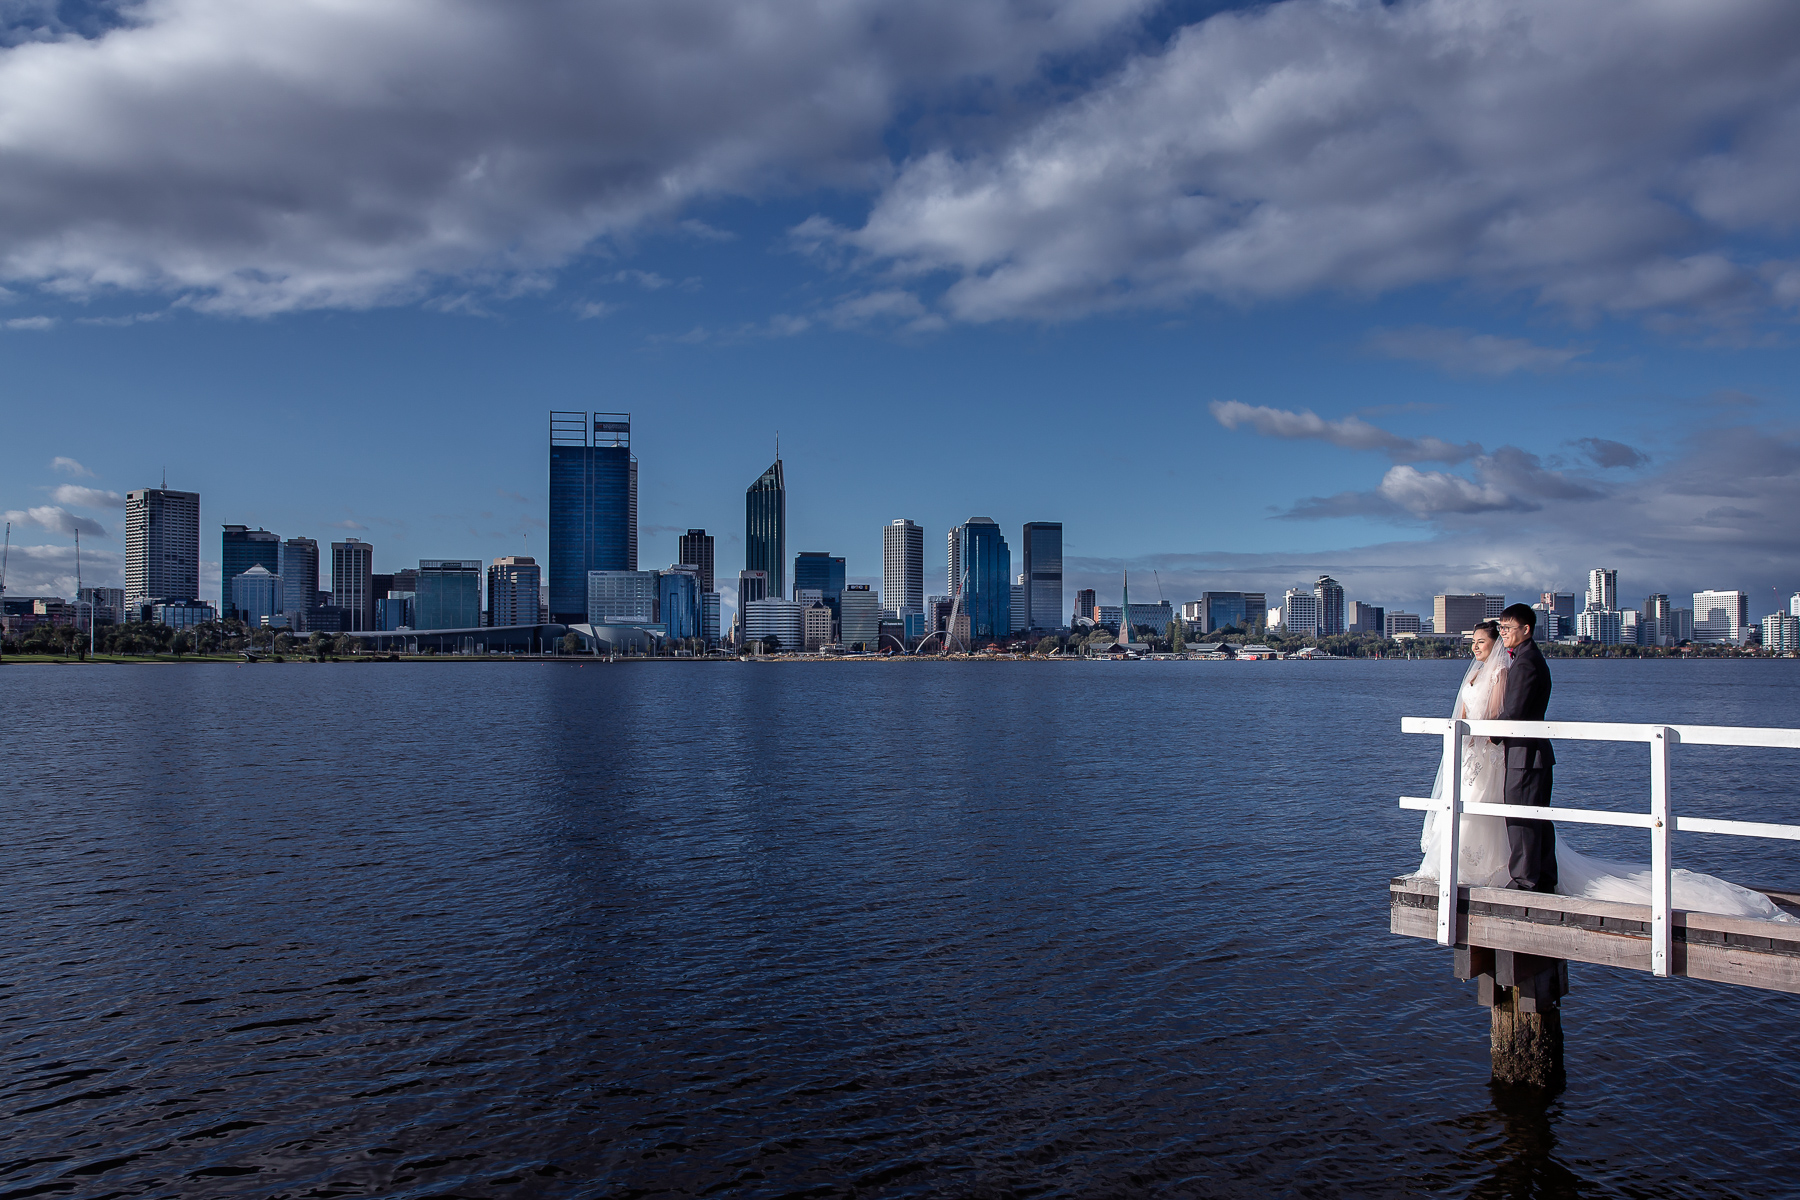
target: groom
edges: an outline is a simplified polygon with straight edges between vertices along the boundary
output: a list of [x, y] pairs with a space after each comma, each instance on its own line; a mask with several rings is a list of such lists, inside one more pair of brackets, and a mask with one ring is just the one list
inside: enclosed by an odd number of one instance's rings
[[[1536, 612], [1526, 604], [1516, 603], [1505, 608], [1499, 622], [1500, 637], [1511, 659], [1499, 720], [1544, 721], [1552, 686], [1548, 667], [1533, 637]], [[1507, 818], [1512, 888], [1548, 893], [1556, 890], [1557, 872], [1554, 825], [1551, 821]], [[1547, 807], [1551, 802], [1554, 755], [1548, 740], [1535, 738], [1503, 738], [1505, 755], [1504, 803]]]

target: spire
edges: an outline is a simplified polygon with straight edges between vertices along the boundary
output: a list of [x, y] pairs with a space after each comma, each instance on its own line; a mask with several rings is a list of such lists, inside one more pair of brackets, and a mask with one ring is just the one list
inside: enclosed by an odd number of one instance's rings
[[1122, 591], [1120, 625], [1119, 632], [1115, 643], [1128, 649], [1132, 645], [1131, 636], [1130, 608], [1128, 578], [1128, 570], [1122, 573]]

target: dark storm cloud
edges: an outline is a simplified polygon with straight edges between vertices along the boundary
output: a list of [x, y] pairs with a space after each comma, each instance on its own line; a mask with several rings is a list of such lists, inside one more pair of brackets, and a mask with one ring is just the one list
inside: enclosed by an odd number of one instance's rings
[[1604, 469], [1619, 468], [1635, 468], [1646, 464], [1649, 460], [1647, 456], [1629, 445], [1601, 438], [1590, 437], [1576, 440], [1572, 444], [1580, 448], [1587, 457], [1597, 466]]

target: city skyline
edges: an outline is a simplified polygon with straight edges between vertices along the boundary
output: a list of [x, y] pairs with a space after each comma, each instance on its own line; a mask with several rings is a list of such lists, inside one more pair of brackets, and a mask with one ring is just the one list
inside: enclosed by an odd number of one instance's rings
[[[399, 26], [365, 42], [342, 13], [258, 14], [221, 39], [205, 6], [175, 5], [77, 30], [47, 16], [0, 49], [0, 74], [30, 71], [20, 96], [64, 96], [0, 155], [19, 188], [0, 198], [0, 328], [9, 436], [0, 440], [0, 510], [13, 518], [18, 590], [71, 593], [75, 529], [95, 577], [122, 583], [124, 494], [157, 480], [207, 496], [207, 529], [234, 522], [329, 544], [358, 535], [391, 567], [430, 558], [549, 557], [539, 412], [576, 407], [634, 413], [643, 564], [672, 562], [681, 530], [716, 530], [721, 563], [743, 561], [735, 507], [781, 435], [793, 493], [786, 543], [846, 555], [851, 581], [881, 580], [873, 528], [906, 516], [937, 538], [972, 514], [1062, 521], [1069, 591], [1156, 570], [1171, 596], [1296, 586], [1328, 573], [1360, 599], [1417, 611], [1434, 592], [1575, 590], [1595, 560], [1667, 593], [1733, 586], [1760, 597], [1792, 588], [1800, 538], [1784, 515], [1800, 497], [1793, 207], [1800, 193], [1778, 133], [1796, 100], [1778, 65], [1800, 32], [1748, 5], [1629, 9], [1606, 18], [1532, 2], [1462, 25], [1432, 6], [1289, 3], [1262, 6], [993, 9], [989, 24], [930, 9], [817, 29], [770, 17], [789, 37], [714, 41], [691, 29], [645, 29], [611, 10], [504, 13], [505, 37], [418, 42]], [[561, 94], [507, 56], [522, 44], [550, 48], [581, 87]], [[264, 39], [291, 46], [297, 90], [248, 68]], [[408, 81], [421, 69], [482, 83], [428, 108]], [[675, 88], [613, 60], [632, 48], [683, 68]], [[202, 594], [222, 586], [210, 535], [202, 541]], [[546, 163], [545, 173], [470, 173], [469, 163]], [[218, 129], [220, 106], [274, 121]], [[649, 113], [637, 133], [594, 114]], [[154, 112], [127, 154], [115, 133]], [[1121, 496], [1130, 521], [1081, 498]], [[1645, 53], [1665, 65], [1654, 84], [1635, 67]], [[366, 47], [345, 62], [328, 30]]]

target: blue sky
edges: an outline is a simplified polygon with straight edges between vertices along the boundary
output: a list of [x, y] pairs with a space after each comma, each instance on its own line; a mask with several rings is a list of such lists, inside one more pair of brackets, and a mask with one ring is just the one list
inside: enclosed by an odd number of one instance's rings
[[219, 523], [374, 542], [380, 571], [430, 558], [542, 552], [547, 411], [631, 410], [641, 468], [642, 566], [673, 562], [678, 531], [700, 525], [718, 534], [721, 575], [741, 564], [742, 494], [782, 441], [795, 549], [845, 554], [850, 575], [879, 584], [880, 524], [905, 515], [927, 527], [928, 589], [941, 586], [943, 530], [969, 516], [1065, 522], [1070, 590], [1153, 569], [1176, 602], [1215, 586], [1277, 591], [1330, 571], [1360, 600], [1417, 608], [1436, 591], [1576, 589], [1589, 566], [1618, 567], [1624, 596], [1742, 586], [1757, 616], [1800, 586], [1795, 420], [1800, 16], [1782, 4], [1635, 5], [1286, 3], [1227, 13], [1133, 3], [741, 5], [728, 28], [710, 5], [397, 6], [372, 14], [299, 3], [274, 13], [197, 0], [101, 6], [86, 24], [34, 3], [0, 6], [11, 32], [0, 54], [0, 258], [0, 506], [14, 522], [9, 593], [68, 593], [78, 524], [88, 581], [121, 580], [124, 491], [158, 482], [200, 491], [214, 572]]

